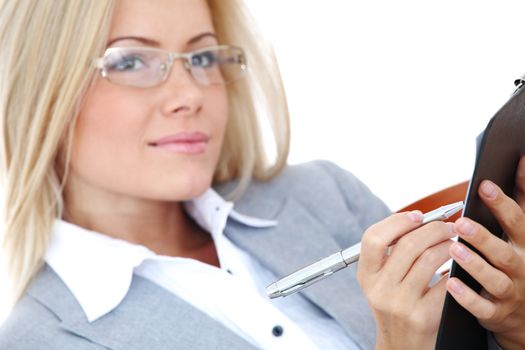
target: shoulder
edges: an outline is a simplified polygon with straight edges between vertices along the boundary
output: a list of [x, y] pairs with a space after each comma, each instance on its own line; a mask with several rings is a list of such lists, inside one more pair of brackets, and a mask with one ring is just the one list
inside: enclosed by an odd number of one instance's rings
[[364, 229], [390, 214], [388, 207], [361, 181], [350, 172], [329, 161], [317, 160], [309, 162], [285, 167], [281, 173], [269, 181], [254, 181], [249, 185], [241, 199], [236, 203], [236, 207], [248, 214], [257, 216], [258, 213], [271, 212], [265, 208], [280, 203], [296, 202], [322, 221], [333, 221], [340, 222], [342, 218], [352, 217], [358, 225], [358, 229]]
[[329, 161], [321, 160], [317, 160], [300, 164], [286, 166], [281, 173], [268, 181], [253, 181], [247, 189], [245, 194], [246, 198], [255, 195], [261, 195], [262, 192], [272, 196], [294, 196], [314, 199], [318, 197], [326, 198], [327, 192], [331, 194], [349, 195], [353, 197], [357, 195], [372, 195], [367, 187], [350, 172]]
[[330, 187], [334, 180], [339, 179], [343, 181], [348, 185], [355, 185], [359, 180], [353, 174], [348, 171], [343, 169], [334, 163], [324, 160], [316, 160], [309, 162], [286, 166], [281, 173], [268, 182], [253, 182], [252, 186], [260, 186], [269, 185], [273, 187], [285, 186], [291, 189], [298, 189], [302, 190], [314, 184], [321, 185], [325, 185], [322, 187]]
[[[61, 321], [55, 313], [39, 300], [27, 292], [17, 303], [7, 318], [0, 326], [0, 349], [29, 349], [33, 350], [44, 349], [63, 349], [67, 348], [82, 349], [101, 349], [97, 345], [86, 341], [73, 335], [61, 326]], [[46, 286], [51, 290], [57, 290], [51, 285]], [[55, 297], [60, 298], [58, 292]]]
[[52, 314], [34, 299], [26, 294], [17, 304], [0, 328], [0, 348], [14, 348], [21, 347], [22, 344], [27, 347], [32, 346], [36, 349], [38, 344], [41, 340], [39, 333], [43, 328], [55, 328], [58, 324], [58, 320], [52, 318]]
[[55, 340], [57, 336], [61, 336], [59, 326], [60, 322], [48, 309], [30, 296], [26, 294], [16, 305], [6, 320], [0, 327], [0, 349], [37, 349], [52, 348], [52, 344], [56, 344]]

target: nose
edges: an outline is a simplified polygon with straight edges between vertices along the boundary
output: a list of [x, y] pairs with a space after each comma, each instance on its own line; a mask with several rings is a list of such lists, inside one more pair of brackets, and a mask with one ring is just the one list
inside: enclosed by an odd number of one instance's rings
[[190, 116], [196, 114], [202, 107], [204, 96], [203, 87], [197, 83], [189, 71], [185, 68], [183, 60], [174, 60], [167, 78], [161, 86], [164, 93], [162, 112], [167, 116]]

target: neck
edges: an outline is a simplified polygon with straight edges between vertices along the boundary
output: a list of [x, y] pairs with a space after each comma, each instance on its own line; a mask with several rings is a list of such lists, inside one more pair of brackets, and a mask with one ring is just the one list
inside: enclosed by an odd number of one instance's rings
[[186, 213], [181, 202], [175, 201], [171, 202], [132, 197], [106, 191], [90, 192], [88, 196], [83, 196], [84, 191], [78, 190], [72, 191], [66, 186], [64, 197], [65, 205], [64, 220], [87, 229], [91, 230], [133, 243], [142, 245], [160, 255], [188, 257], [218, 266], [218, 260], [211, 235], [200, 228]]

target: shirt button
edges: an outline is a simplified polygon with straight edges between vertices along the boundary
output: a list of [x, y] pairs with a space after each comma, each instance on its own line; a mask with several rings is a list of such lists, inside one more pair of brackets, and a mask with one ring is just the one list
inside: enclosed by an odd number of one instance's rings
[[272, 334], [276, 337], [280, 337], [283, 333], [284, 331], [282, 326], [278, 325], [277, 325], [272, 328]]

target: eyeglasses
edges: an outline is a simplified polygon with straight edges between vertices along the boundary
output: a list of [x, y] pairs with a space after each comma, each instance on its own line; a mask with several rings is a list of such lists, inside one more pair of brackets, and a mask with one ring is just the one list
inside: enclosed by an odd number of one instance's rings
[[100, 69], [101, 76], [116, 84], [135, 87], [152, 87], [158, 85], [167, 79], [175, 60], [182, 59], [185, 68], [200, 85], [224, 85], [239, 79], [244, 75], [247, 69], [245, 54], [241, 48], [227, 45], [220, 45], [205, 48], [186, 53], [176, 53], [155, 48], [139, 47], [116, 47], [108, 48], [103, 57], [95, 59], [94, 64], [96, 68]]

